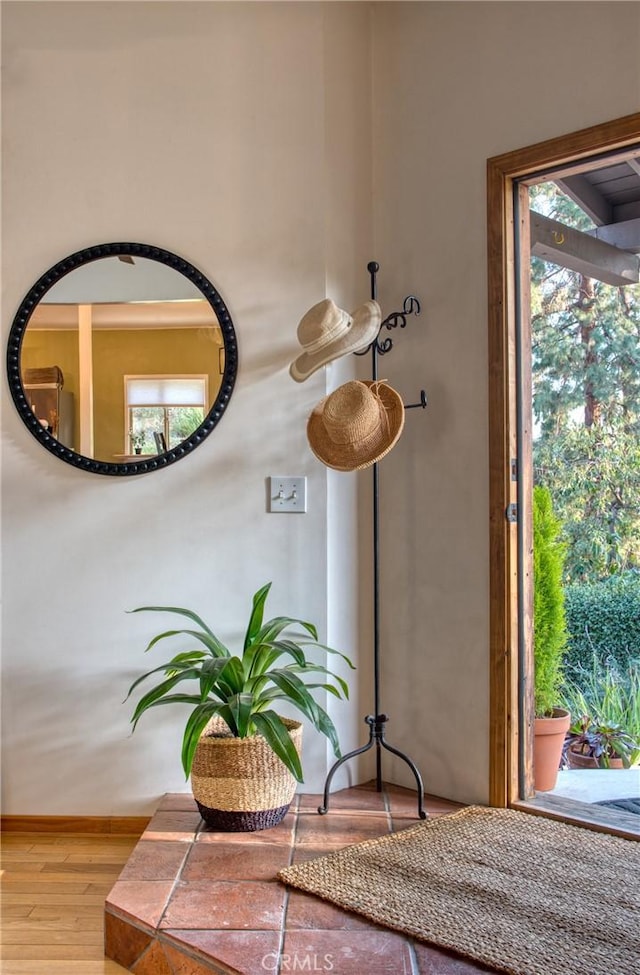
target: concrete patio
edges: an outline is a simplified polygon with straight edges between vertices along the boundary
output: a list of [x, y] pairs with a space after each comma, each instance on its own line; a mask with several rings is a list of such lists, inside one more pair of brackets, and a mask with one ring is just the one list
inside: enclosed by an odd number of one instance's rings
[[556, 787], [549, 795], [565, 798], [587, 803], [597, 803], [601, 801], [626, 798], [640, 798], [640, 766], [628, 769], [564, 769], [560, 770]]

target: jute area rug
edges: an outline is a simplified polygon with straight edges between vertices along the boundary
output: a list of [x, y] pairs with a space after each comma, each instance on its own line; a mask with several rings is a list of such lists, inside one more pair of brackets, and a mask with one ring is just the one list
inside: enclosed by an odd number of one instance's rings
[[355, 912], [375, 922], [515, 975], [640, 975], [640, 843], [516, 811], [471, 806], [453, 814], [420, 823], [394, 834], [348, 847], [325, 856], [285, 868], [277, 876], [287, 884]]

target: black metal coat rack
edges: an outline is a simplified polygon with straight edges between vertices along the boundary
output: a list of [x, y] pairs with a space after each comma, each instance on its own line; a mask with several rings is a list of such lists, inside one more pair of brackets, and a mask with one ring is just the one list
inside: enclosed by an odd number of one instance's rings
[[[373, 552], [374, 638], [374, 714], [367, 715], [364, 720], [369, 727], [369, 740], [365, 745], [350, 752], [336, 761], [328, 773], [324, 790], [323, 804], [317, 808], [321, 816], [328, 811], [331, 782], [338, 769], [352, 758], [376, 747], [376, 786], [378, 792], [382, 791], [382, 748], [403, 760], [413, 772], [417, 785], [418, 813], [419, 819], [425, 819], [423, 782], [419, 770], [410, 757], [387, 742], [385, 736], [385, 725], [389, 719], [387, 714], [381, 712], [380, 700], [379, 587], [379, 502], [378, 463], [373, 463]], [[374, 382], [378, 380], [378, 357], [390, 351], [394, 345], [390, 335], [381, 341], [380, 336], [383, 329], [405, 328], [409, 314], [420, 314], [420, 303], [413, 294], [404, 299], [402, 311], [391, 313], [381, 324], [377, 336], [368, 348], [356, 355], [371, 354], [372, 368], [372, 378]], [[377, 295], [376, 278], [379, 266], [375, 261], [367, 265], [371, 281], [371, 298], [376, 301]], [[405, 404], [405, 409], [426, 408], [427, 402], [425, 391], [421, 390], [419, 403]]]

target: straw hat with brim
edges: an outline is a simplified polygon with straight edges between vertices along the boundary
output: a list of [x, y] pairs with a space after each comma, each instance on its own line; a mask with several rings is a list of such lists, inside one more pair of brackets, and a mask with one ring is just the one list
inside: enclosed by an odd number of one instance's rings
[[373, 465], [389, 452], [400, 436], [404, 425], [405, 411], [401, 396], [384, 381], [349, 381], [321, 400], [310, 415], [307, 425], [307, 434], [310, 446], [316, 457], [328, 467], [341, 471], [357, 471]]
[[302, 318], [297, 329], [297, 337], [304, 351], [290, 366], [290, 374], [295, 381], [302, 382], [320, 367], [339, 357], [351, 353], [364, 351], [377, 336], [381, 322], [381, 310], [377, 302], [370, 300], [366, 302], [351, 314], [337, 307], [331, 299], [324, 299], [312, 307]]

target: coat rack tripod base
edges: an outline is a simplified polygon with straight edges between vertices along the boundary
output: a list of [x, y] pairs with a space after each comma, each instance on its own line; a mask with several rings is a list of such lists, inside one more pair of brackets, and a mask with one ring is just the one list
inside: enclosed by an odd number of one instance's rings
[[339, 759], [330, 770], [326, 779], [323, 800], [323, 804], [318, 807], [318, 813], [322, 815], [328, 813], [331, 783], [334, 775], [343, 764], [352, 758], [365, 752], [376, 746], [376, 786], [378, 792], [382, 791], [382, 771], [381, 767], [382, 749], [386, 750], [405, 761], [413, 773], [416, 780], [418, 803], [418, 817], [426, 820], [427, 814], [423, 807], [424, 799], [424, 790], [422, 778], [416, 765], [406, 754], [389, 744], [385, 738], [385, 724], [389, 720], [387, 714], [380, 714], [376, 716], [367, 715], [364, 720], [369, 726], [370, 730], [369, 741], [363, 746], [352, 751]]
[[[369, 741], [363, 746], [352, 751], [338, 759], [331, 768], [326, 779], [322, 806], [317, 807], [320, 815], [328, 813], [331, 783], [335, 774], [341, 766], [351, 759], [376, 747], [376, 785], [378, 793], [382, 791], [382, 751], [386, 750], [401, 759], [409, 766], [416, 780], [418, 812], [419, 819], [426, 819], [427, 815], [424, 809], [424, 791], [423, 782], [418, 768], [408, 755], [389, 744], [385, 738], [385, 726], [389, 719], [380, 709], [379, 599], [379, 508], [378, 463], [373, 463], [373, 551], [374, 573], [374, 714], [365, 716], [364, 722], [369, 725]], [[372, 354], [372, 378], [374, 382], [378, 380], [378, 356], [385, 354], [391, 350], [393, 343], [390, 337], [380, 340], [382, 329], [405, 328], [409, 314], [420, 314], [420, 304], [416, 296], [408, 296], [404, 301], [402, 311], [392, 313], [382, 322], [377, 336], [368, 348], [356, 355]], [[371, 299], [377, 300], [376, 276], [380, 266], [375, 262], [370, 262], [367, 266], [371, 281]], [[405, 409], [426, 408], [427, 402], [425, 391], [421, 390], [419, 403], [405, 405]]]

